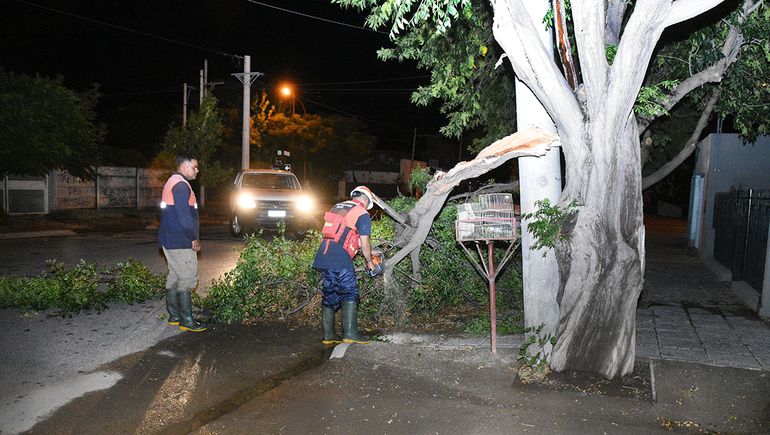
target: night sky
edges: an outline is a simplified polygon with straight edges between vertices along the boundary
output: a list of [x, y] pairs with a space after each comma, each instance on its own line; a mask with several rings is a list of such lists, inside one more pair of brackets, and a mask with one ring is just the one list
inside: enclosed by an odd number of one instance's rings
[[[428, 72], [417, 69], [413, 63], [382, 62], [377, 59], [375, 50], [389, 44], [388, 35], [326, 22], [275, 9], [244, 0], [155, 1], [135, 0], [125, 2], [44, 0], [3, 0], [0, 6], [0, 65], [13, 72], [51, 76], [61, 73], [67, 86], [78, 89], [98, 82], [103, 94], [98, 110], [100, 118], [111, 129], [107, 144], [147, 149], [161, 139], [170, 122], [179, 122], [181, 116], [182, 82], [197, 87], [204, 57], [209, 61], [209, 81], [224, 81], [214, 91], [223, 104], [241, 107], [242, 84], [230, 74], [242, 71], [242, 60], [232, 55], [251, 55], [252, 70], [266, 74], [253, 86], [267, 90], [272, 101], [278, 101], [274, 88], [286, 81], [297, 84], [300, 98], [309, 113], [345, 114], [361, 119], [379, 139], [379, 148], [404, 149], [410, 147], [414, 127], [421, 134], [436, 134], [443, 121], [436, 108], [418, 108], [409, 102], [410, 90], [428, 82]], [[261, 2], [305, 14], [358, 26], [364, 24], [364, 15], [352, 10], [345, 10], [327, 0], [265, 0]], [[89, 21], [94, 20], [137, 31], [132, 32]], [[198, 93], [191, 93], [191, 109], [197, 105]], [[172, 39], [188, 46], [161, 39]]]

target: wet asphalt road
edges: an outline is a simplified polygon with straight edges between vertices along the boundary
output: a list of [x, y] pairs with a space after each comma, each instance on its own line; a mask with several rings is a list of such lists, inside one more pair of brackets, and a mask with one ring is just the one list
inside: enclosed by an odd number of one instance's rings
[[[71, 399], [93, 390], [114, 385], [123, 375], [119, 372], [99, 368], [121, 357], [146, 350], [160, 341], [179, 334], [179, 330], [164, 325], [165, 308], [162, 300], [153, 300], [142, 304], [114, 304], [101, 313], [82, 313], [67, 319], [56, 316], [51, 312], [28, 314], [15, 309], [0, 309], [0, 380], [0, 434], [13, 433], [30, 428], [40, 417], [53, 411]], [[60, 237], [0, 240], [0, 275], [32, 276], [44, 273], [46, 260], [55, 259], [71, 266], [82, 259], [104, 266], [112, 266], [129, 258], [139, 259], [155, 272], [165, 272], [165, 262], [156, 245], [154, 230], [111, 234], [97, 233]], [[233, 267], [237, 259], [237, 249], [244, 242], [230, 237], [225, 226], [201, 228], [203, 250], [199, 264], [200, 290]]]

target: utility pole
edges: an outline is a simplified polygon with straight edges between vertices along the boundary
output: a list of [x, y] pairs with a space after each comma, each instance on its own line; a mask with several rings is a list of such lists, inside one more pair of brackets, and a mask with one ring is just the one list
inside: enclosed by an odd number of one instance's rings
[[243, 86], [243, 109], [242, 132], [242, 169], [249, 169], [250, 163], [250, 91], [251, 83], [257, 78], [263, 74], [259, 72], [251, 73], [250, 56], [245, 54], [243, 61], [244, 61], [244, 68], [243, 73], [237, 73], [231, 74], [242, 82]]
[[[555, 334], [559, 320], [559, 308], [557, 302], [557, 294], [559, 283], [558, 269], [553, 248], [529, 249], [536, 241], [529, 229], [527, 219], [523, 219], [522, 225], [521, 244], [525, 326], [535, 328], [544, 324], [542, 335]], [[541, 157], [518, 157], [520, 185], [521, 214], [536, 212], [536, 201], [547, 199], [553, 204], [557, 204], [561, 194], [561, 183], [560, 148], [553, 148]], [[556, 133], [556, 129], [549, 115], [528, 87], [516, 78], [515, 84], [517, 115], [517, 129], [522, 130], [529, 127], [537, 127], [547, 132]], [[534, 25], [540, 30], [539, 35], [542, 42], [549, 52], [553, 49], [552, 32], [541, 25], [542, 18], [550, 8], [551, 2], [546, 0], [526, 1], [526, 8]], [[543, 351], [550, 352], [551, 345], [547, 343]]]
[[199, 107], [202, 106], [202, 102], [204, 97], [204, 88], [205, 84], [204, 77], [204, 70], [202, 69], [200, 70], [199, 71]]
[[207, 91], [208, 91], [207, 87], [209, 83], [208, 80], [208, 62], [206, 58], [204, 58], [203, 79], [204, 88], [203, 95], [204, 99], [207, 95]]
[[182, 124], [183, 128], [186, 127], [187, 122], [188, 94], [188, 86], [187, 82], [184, 82], [183, 87], [183, 103]]

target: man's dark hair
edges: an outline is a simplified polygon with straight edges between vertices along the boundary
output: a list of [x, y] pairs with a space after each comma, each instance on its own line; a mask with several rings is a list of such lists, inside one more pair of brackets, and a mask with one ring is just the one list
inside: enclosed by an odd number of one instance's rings
[[182, 153], [178, 154], [175, 160], [176, 166], [178, 167], [187, 162], [191, 162], [193, 159], [197, 160], [197, 157], [194, 156], [188, 153]]
[[357, 190], [353, 192], [352, 191], [351, 198], [354, 199], [361, 197], [365, 197], [367, 200], [368, 202], [368, 197], [362, 192]]

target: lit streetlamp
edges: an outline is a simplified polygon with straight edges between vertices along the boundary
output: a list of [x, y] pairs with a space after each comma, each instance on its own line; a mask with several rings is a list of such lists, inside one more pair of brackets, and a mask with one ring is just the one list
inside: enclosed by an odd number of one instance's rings
[[295, 105], [297, 100], [299, 101], [302, 107], [303, 113], [304, 115], [308, 115], [307, 114], [304, 104], [301, 99], [297, 97], [292, 86], [288, 84], [285, 84], [280, 87], [280, 94], [282, 98], [291, 98], [292, 108], [292, 112], [291, 110], [292, 115], [295, 114]]

